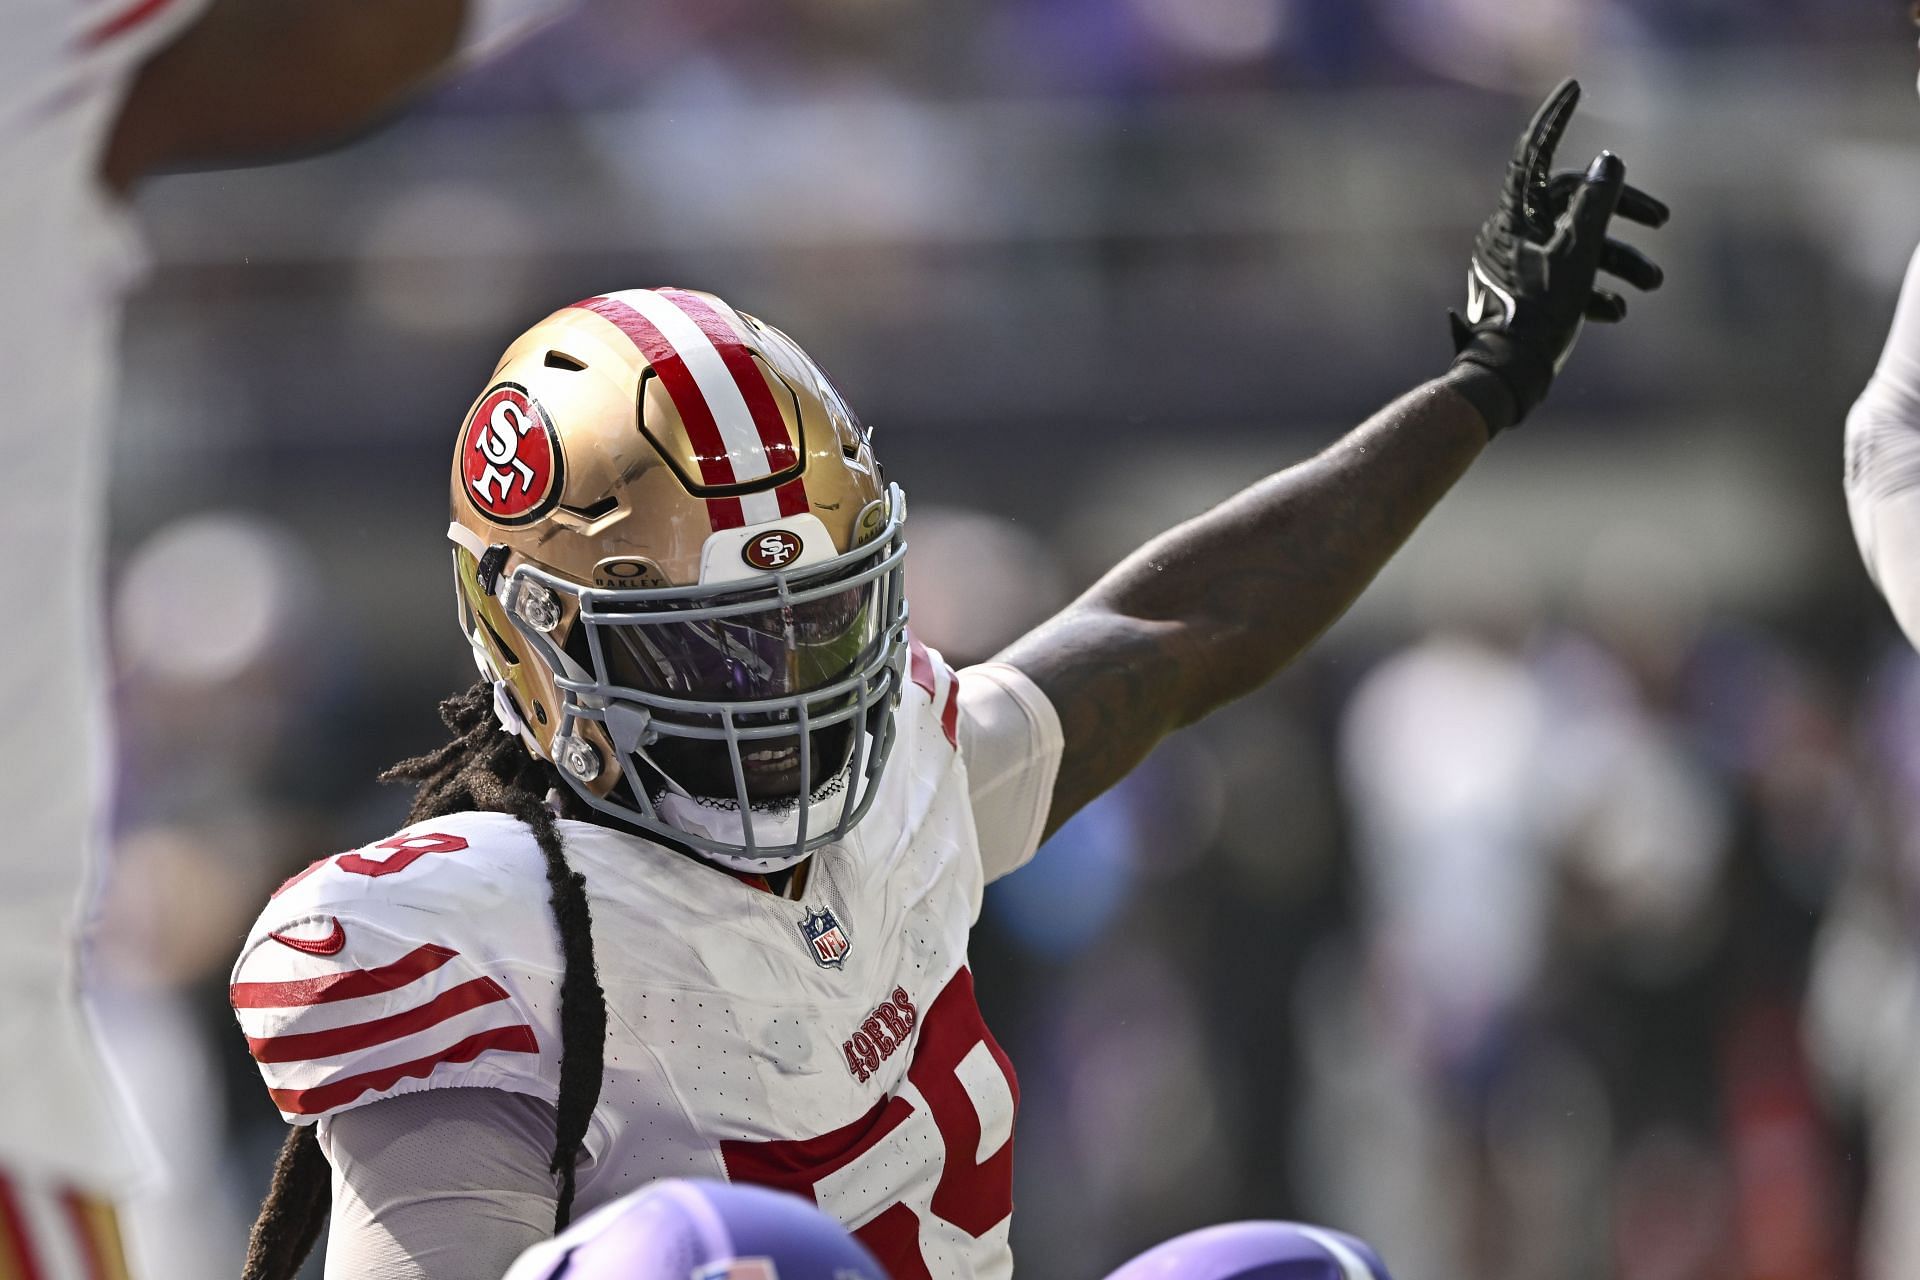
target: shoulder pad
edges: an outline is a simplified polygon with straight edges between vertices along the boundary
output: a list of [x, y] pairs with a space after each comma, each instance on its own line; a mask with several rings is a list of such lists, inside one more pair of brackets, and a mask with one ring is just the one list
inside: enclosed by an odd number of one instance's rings
[[538, 908], [545, 901], [527, 902], [528, 886], [545, 883], [545, 864], [532, 832], [514, 816], [494, 813], [460, 813], [413, 824], [386, 840], [319, 860], [278, 887], [262, 919], [343, 908], [372, 913], [376, 918], [395, 910], [406, 912], [450, 912], [466, 915], [504, 901]]
[[390, 1096], [432, 1088], [491, 1087], [557, 1098], [559, 944], [548, 909], [543, 861], [525, 825], [505, 815], [462, 814], [417, 825], [380, 844], [320, 861], [280, 888], [256, 924], [234, 969], [229, 998], [276, 1104], [289, 1122], [303, 1122]]

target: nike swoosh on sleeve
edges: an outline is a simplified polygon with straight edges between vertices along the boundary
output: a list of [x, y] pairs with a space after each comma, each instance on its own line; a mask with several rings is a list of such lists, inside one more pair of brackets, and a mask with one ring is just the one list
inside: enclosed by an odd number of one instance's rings
[[292, 936], [279, 932], [268, 933], [271, 939], [297, 951], [318, 956], [332, 956], [342, 951], [347, 940], [343, 924], [336, 916], [332, 921], [331, 933], [322, 938], [315, 939]]

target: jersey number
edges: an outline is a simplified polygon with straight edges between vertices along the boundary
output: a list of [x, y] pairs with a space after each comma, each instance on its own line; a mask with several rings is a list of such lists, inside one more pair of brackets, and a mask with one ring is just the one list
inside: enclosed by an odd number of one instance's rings
[[419, 858], [428, 854], [456, 852], [468, 848], [468, 842], [464, 837], [432, 833], [418, 833], [393, 837], [370, 847], [375, 850], [390, 850], [392, 855], [382, 858], [370, 857], [359, 851], [317, 861], [279, 886], [271, 896], [277, 897], [330, 863], [345, 871], [369, 877], [379, 877], [403, 871]]
[[[723, 1142], [722, 1153], [730, 1179], [773, 1187], [805, 1196], [842, 1221], [866, 1221], [853, 1232], [877, 1256], [896, 1280], [931, 1280], [921, 1247], [920, 1209], [971, 1237], [980, 1238], [1010, 1215], [1012, 1207], [1012, 1130], [1019, 1089], [1011, 1064], [986, 1027], [977, 1005], [970, 971], [962, 967], [923, 1016], [907, 1079], [926, 1104], [923, 1110], [901, 1095], [887, 1099], [854, 1123], [811, 1141]], [[930, 1200], [922, 1189], [912, 1205], [897, 1199], [873, 1214], [869, 1195], [880, 1167], [913, 1169], [924, 1165], [930, 1143], [944, 1152]]]

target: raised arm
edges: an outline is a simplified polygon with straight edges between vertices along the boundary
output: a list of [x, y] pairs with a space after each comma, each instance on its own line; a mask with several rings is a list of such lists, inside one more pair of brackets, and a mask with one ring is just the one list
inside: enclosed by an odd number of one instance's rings
[[1455, 317], [1456, 363], [1447, 376], [1411, 391], [1316, 457], [1266, 479], [1147, 544], [1098, 581], [1083, 597], [1000, 655], [1039, 684], [1061, 717], [1066, 744], [1047, 825], [1049, 832], [1132, 769], [1165, 734], [1262, 685], [1338, 619], [1497, 432], [1520, 421], [1544, 397], [1586, 319], [1616, 322], [1626, 313], [1620, 296], [1594, 287], [1601, 269], [1645, 290], [1660, 286], [1660, 269], [1606, 233], [1615, 214], [1654, 227], [1666, 221], [1664, 205], [1625, 185], [1622, 162], [1604, 152], [1585, 174], [1551, 175], [1552, 155], [1579, 95], [1571, 81], [1550, 97], [1516, 148], [1499, 209], [1482, 228], [1473, 258], [1467, 316]]
[[214, 0], [205, 13], [174, 42], [149, 61], [134, 80], [101, 164], [105, 180], [123, 192], [142, 177], [164, 170], [258, 163], [335, 144], [375, 124], [434, 79], [461, 54], [500, 42], [561, 9], [566, 0]]

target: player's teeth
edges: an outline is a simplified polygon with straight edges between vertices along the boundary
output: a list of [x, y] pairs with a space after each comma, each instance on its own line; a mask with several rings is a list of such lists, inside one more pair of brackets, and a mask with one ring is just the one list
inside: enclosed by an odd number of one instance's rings
[[792, 747], [777, 749], [766, 749], [749, 753], [743, 758], [750, 763], [768, 763], [791, 758], [796, 749]]

